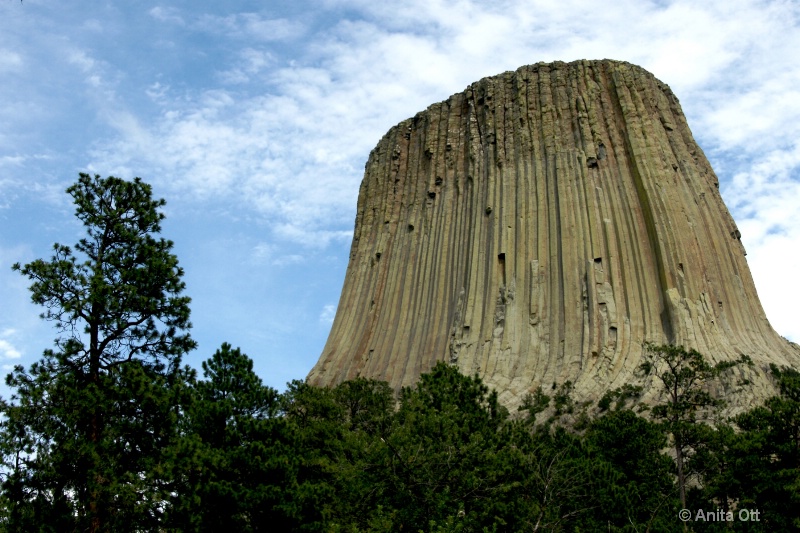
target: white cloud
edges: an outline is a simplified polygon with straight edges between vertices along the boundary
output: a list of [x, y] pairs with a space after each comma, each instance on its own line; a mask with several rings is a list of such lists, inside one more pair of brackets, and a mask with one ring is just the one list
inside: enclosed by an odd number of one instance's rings
[[169, 85], [163, 85], [159, 82], [154, 82], [146, 89], [145, 94], [152, 100], [156, 102], [160, 102], [164, 101], [170, 89]]
[[85, 31], [97, 33], [101, 33], [105, 31], [105, 27], [101, 21], [96, 19], [86, 19], [81, 26], [81, 31]]
[[257, 244], [253, 249], [252, 254], [253, 258], [260, 262], [266, 259], [275, 255], [276, 251], [276, 247], [269, 243], [262, 243]]
[[273, 18], [260, 13], [236, 13], [225, 16], [206, 14], [195, 16], [184, 15], [180, 9], [173, 7], [156, 6], [147, 13], [159, 22], [168, 23], [198, 31], [221, 35], [242, 40], [250, 40], [268, 42], [291, 40], [302, 36], [306, 30], [305, 26], [301, 22], [284, 18]]
[[[543, 59], [591, 57], [601, 52], [634, 56], [626, 57], [675, 79], [687, 90], [717, 82], [715, 77], [761, 39], [778, 14], [741, 1], [738, 11], [727, 8], [727, 2], [657, 4], [648, 2], [619, 3], [589, 15], [583, 2], [507, 2], [495, 6], [466, 2], [415, 2], [392, 6], [371, 2], [347, 3], [371, 17], [367, 20], [346, 20], [310, 39], [294, 65], [279, 67], [270, 53], [245, 46], [238, 54], [238, 65], [220, 75], [224, 83], [244, 83], [260, 72], [268, 82], [264, 94], [244, 97], [214, 88], [193, 96], [195, 102], [173, 101], [173, 111], [147, 130], [152, 142], [141, 143], [142, 133], [137, 127], [118, 145], [106, 150], [123, 157], [151, 159], [161, 171], [180, 176], [172, 180], [199, 195], [245, 195], [250, 204], [278, 220], [283, 236], [304, 236], [345, 220], [334, 213], [351, 213], [361, 166], [368, 152], [390, 125], [459, 90], [479, 77]], [[202, 16], [198, 24], [201, 29], [243, 38], [264, 34], [286, 37], [300, 31], [297, 24], [248, 13], [224, 17]], [[715, 132], [733, 130], [724, 124], [732, 114], [725, 108], [709, 111], [717, 115]], [[781, 114], [762, 110], [768, 116]]]
[[262, 242], [253, 247], [252, 254], [252, 258], [258, 263], [268, 263], [271, 265], [280, 267], [304, 263], [307, 259], [304, 255], [285, 253], [281, 251], [280, 247], [273, 244]]
[[800, 194], [800, 144], [787, 149], [776, 149], [741, 163], [745, 170], [736, 174], [723, 191], [723, 195], [732, 211], [742, 234], [742, 240], [748, 253], [748, 264], [754, 277], [762, 304], [774, 328], [780, 333], [795, 341], [800, 340], [800, 326], [796, 319], [795, 302], [800, 301], [800, 286], [792, 281], [800, 269], [800, 210], [797, 205]]
[[330, 326], [333, 322], [335, 317], [336, 309], [336, 305], [329, 304], [324, 306], [319, 318], [320, 323], [326, 326]]
[[273, 260], [271, 264], [277, 266], [283, 267], [284, 266], [295, 265], [303, 263], [307, 260], [303, 255], [297, 254], [288, 254], [277, 257]]
[[88, 73], [92, 71], [96, 64], [95, 60], [88, 55], [85, 51], [74, 49], [67, 52], [67, 61], [71, 64], [76, 66], [81, 69], [84, 73]]
[[0, 359], [18, 359], [22, 357], [21, 351], [13, 344], [11, 339], [17, 336], [17, 331], [12, 328], [4, 328], [0, 333]]
[[198, 29], [213, 33], [219, 33], [241, 39], [253, 39], [259, 41], [277, 41], [293, 39], [302, 36], [305, 30], [304, 26], [300, 22], [279, 18], [275, 19], [263, 16], [257, 13], [241, 13], [223, 17], [210, 15], [202, 15], [194, 25]]
[[55, 53], [63, 56], [69, 65], [76, 67], [83, 75], [83, 81], [86, 85], [85, 97], [97, 110], [101, 117], [104, 113], [110, 116], [116, 114], [118, 108], [122, 105], [116, 91], [120, 77], [125, 77], [122, 73], [106, 62], [95, 58], [96, 50], [88, 50], [66, 44], [63, 49]]
[[158, 21], [172, 23], [181, 26], [186, 25], [183, 19], [180, 15], [178, 9], [171, 7], [166, 7], [158, 6], [153, 8], [147, 13]]
[[274, 54], [268, 51], [251, 48], [246, 48], [239, 53], [239, 57], [234, 67], [228, 70], [220, 72], [219, 76], [223, 83], [230, 84], [240, 84], [248, 82], [276, 61]]
[[21, 69], [23, 65], [22, 55], [7, 49], [0, 49], [0, 72], [6, 72], [17, 71]]
[[3, 339], [0, 339], [0, 358], [5, 359], [17, 359], [21, 358], [22, 354], [9, 342]]

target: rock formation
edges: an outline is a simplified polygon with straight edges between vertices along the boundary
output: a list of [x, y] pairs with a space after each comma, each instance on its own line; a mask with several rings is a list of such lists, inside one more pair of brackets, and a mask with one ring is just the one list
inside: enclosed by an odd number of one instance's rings
[[442, 360], [457, 364], [467, 375], [477, 373], [512, 407], [534, 388], [572, 380], [577, 399], [597, 399], [607, 390], [639, 380], [633, 373], [643, 358], [643, 341], [680, 344], [698, 349], [712, 361], [733, 359], [744, 353], [751, 356], [756, 366], [736, 370], [754, 381], [751, 390], [733, 403], [743, 404], [775, 393], [768, 376], [768, 363], [800, 365], [800, 348], [774, 333], [760, 304], [746, 261], [740, 234], [719, 193], [717, 177], [691, 133], [680, 106], [669, 87], [644, 70], [628, 63], [605, 60], [531, 65], [482, 80], [392, 128], [370, 154], [360, 190], [350, 260], [339, 305], [328, 341], [308, 381], [327, 386], [358, 375], [386, 380], [395, 388], [413, 384], [420, 374]]

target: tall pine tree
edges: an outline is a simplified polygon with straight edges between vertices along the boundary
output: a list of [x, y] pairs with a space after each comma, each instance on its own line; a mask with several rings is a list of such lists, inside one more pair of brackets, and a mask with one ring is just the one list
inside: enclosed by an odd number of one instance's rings
[[87, 234], [73, 248], [56, 243], [50, 261], [40, 259], [14, 269], [31, 280], [32, 300], [45, 308], [42, 318], [54, 323], [59, 333], [53, 349], [46, 350], [42, 359], [27, 369], [17, 365], [6, 381], [15, 392], [9, 402], [2, 402], [3, 420], [0, 437], [7, 475], [2, 487], [7, 506], [8, 530], [128, 531], [157, 528], [170, 491], [168, 480], [169, 464], [164, 452], [173, 443], [184, 374], [180, 366], [181, 357], [196, 345], [189, 335], [189, 298], [181, 295], [185, 286], [172, 242], [159, 237], [165, 200], [153, 200], [151, 187], [138, 178], [132, 181], [81, 174], [78, 181], [67, 189], [76, 207], [76, 214]]
[[[699, 418], [724, 405], [725, 401], [712, 395], [708, 388], [713, 381], [720, 379], [724, 373], [741, 364], [753, 364], [748, 356], [742, 355], [739, 360], [719, 362], [713, 365], [706, 361], [703, 355], [695, 350], [673, 345], [657, 345], [645, 343], [645, 360], [638, 369], [645, 376], [655, 375], [659, 382], [664, 401], [653, 407], [652, 412], [654, 418], [662, 423], [665, 430], [671, 436], [677, 470], [678, 486], [682, 508], [687, 508], [686, 490], [692, 470], [691, 459], [699, 447], [705, 445], [709, 439], [708, 426], [700, 423]], [[744, 385], [746, 381], [737, 384]]]

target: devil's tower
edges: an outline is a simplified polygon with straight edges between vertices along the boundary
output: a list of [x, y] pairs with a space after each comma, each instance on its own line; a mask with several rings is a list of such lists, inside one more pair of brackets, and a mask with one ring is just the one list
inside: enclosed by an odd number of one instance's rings
[[350, 260], [336, 317], [324, 351], [308, 378], [312, 384], [328, 385], [361, 375], [386, 380], [395, 387], [411, 384], [439, 360], [457, 364], [466, 374], [478, 373], [511, 406], [536, 387], [572, 380], [578, 398], [597, 399], [607, 390], [633, 381], [643, 353], [642, 342], [675, 343], [696, 348], [714, 362], [749, 354], [756, 366], [738, 371], [755, 381], [748, 398], [769, 395], [768, 363], [798, 365], [800, 350], [772, 331], [758, 299], [738, 231], [719, 194], [717, 177], [693, 138], [678, 101], [667, 86], [641, 68], [625, 63], [605, 60], [531, 65], [480, 81], [392, 128], [370, 154], [360, 191]]

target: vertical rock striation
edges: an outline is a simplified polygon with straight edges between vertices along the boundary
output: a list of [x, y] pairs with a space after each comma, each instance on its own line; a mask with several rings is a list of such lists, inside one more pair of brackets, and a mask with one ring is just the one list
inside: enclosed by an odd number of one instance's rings
[[336, 317], [323, 353], [307, 379], [313, 384], [328, 385], [361, 375], [386, 380], [395, 387], [409, 385], [438, 361], [450, 361], [469, 374], [478, 373], [512, 407], [537, 386], [572, 380], [577, 398], [596, 399], [609, 389], [638, 380], [633, 374], [643, 355], [642, 342], [677, 343], [696, 348], [715, 362], [749, 354], [757, 365], [737, 371], [754, 380], [755, 386], [739, 402], [772, 394], [767, 364], [799, 364], [800, 349], [773, 332], [760, 305], [737, 229], [719, 194], [717, 177], [692, 136], [680, 106], [670, 89], [645, 70], [627, 63], [605, 60], [531, 65], [482, 80], [392, 128], [370, 154], [360, 191], [350, 260]]

